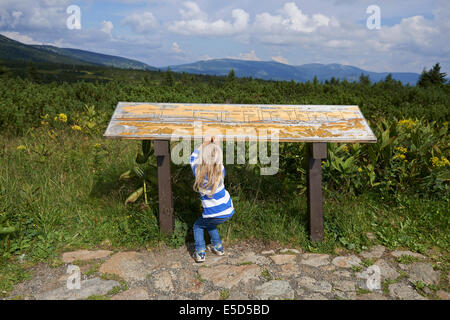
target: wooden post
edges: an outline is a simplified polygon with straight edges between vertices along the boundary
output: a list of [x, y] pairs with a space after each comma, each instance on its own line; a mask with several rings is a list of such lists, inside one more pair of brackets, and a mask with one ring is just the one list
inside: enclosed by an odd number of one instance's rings
[[307, 174], [307, 184], [308, 190], [307, 194], [308, 198], [308, 209], [310, 225], [310, 230], [311, 240], [319, 242], [323, 241], [324, 233], [323, 208], [322, 187], [322, 176], [321, 161], [326, 158], [326, 150], [327, 146], [326, 143], [308, 143], [306, 148]]
[[154, 149], [157, 160], [158, 182], [159, 213], [159, 222], [161, 231], [167, 233], [173, 233], [174, 229], [174, 211], [172, 191], [171, 177], [170, 164], [171, 160], [170, 153], [169, 140], [154, 140]]

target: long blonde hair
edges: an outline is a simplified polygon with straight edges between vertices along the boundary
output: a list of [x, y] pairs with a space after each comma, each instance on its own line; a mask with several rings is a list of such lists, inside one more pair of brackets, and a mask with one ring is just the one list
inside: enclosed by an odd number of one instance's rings
[[[196, 171], [195, 181], [193, 187], [194, 190], [201, 193], [203, 195], [208, 195], [210, 198], [214, 194], [218, 187], [223, 181], [223, 174], [222, 170], [223, 160], [223, 154], [221, 149], [216, 143], [211, 143], [206, 145], [199, 148], [199, 163], [197, 164]], [[206, 175], [208, 179], [206, 183], [204, 182]]]

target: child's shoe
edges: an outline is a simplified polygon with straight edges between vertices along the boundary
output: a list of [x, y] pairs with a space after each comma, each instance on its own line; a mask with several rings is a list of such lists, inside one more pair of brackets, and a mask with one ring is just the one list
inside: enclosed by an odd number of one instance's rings
[[206, 252], [204, 251], [199, 252], [195, 251], [194, 252], [193, 257], [196, 262], [204, 262], [205, 260]]
[[223, 244], [221, 244], [214, 246], [212, 244], [208, 246], [209, 250], [220, 256], [224, 255], [224, 249], [222, 245]]

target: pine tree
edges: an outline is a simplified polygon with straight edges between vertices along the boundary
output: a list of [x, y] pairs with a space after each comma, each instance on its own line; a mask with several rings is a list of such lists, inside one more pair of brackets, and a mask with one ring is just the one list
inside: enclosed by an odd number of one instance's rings
[[186, 86], [190, 84], [190, 79], [187, 73], [185, 72], [182, 73], [181, 82], [184, 84], [182, 85], [186, 85]]
[[447, 82], [446, 77], [447, 74], [443, 72], [439, 72], [441, 68], [439, 63], [437, 63], [428, 71], [424, 68], [420, 77], [417, 83], [417, 86], [422, 87], [426, 87], [435, 85], [440, 86], [444, 85]]
[[384, 81], [385, 83], [390, 84], [393, 82], [393, 77], [391, 73], [389, 73], [386, 77]]
[[314, 75], [313, 82], [314, 85], [318, 85], [319, 83], [318, 79], [316, 75]]
[[227, 77], [226, 81], [227, 83], [231, 83], [235, 81], [236, 78], [234, 69], [232, 68], [228, 74]]
[[30, 60], [26, 70], [26, 78], [32, 81], [32, 82], [39, 83], [41, 82], [40, 76], [39, 75], [37, 69], [32, 60]]
[[5, 78], [11, 76], [12, 74], [9, 68], [3, 65], [2, 66], [2, 62], [0, 59], [0, 78]]
[[371, 83], [369, 76], [370, 75], [364, 75], [362, 72], [359, 78], [359, 82], [364, 85], [370, 85]]
[[163, 85], [170, 86], [171, 88], [174, 84], [174, 80], [170, 67], [168, 67], [167, 70], [164, 75], [163, 80]]

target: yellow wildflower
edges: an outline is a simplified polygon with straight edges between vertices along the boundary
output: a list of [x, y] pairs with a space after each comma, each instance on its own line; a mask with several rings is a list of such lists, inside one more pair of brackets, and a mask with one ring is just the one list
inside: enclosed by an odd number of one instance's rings
[[48, 125], [48, 122], [43, 120], [41, 121], [41, 125]]
[[81, 127], [77, 125], [73, 125], [71, 128], [73, 129], [71, 130], [81, 131], [82, 128]]
[[20, 150], [26, 150], [26, 146], [22, 145], [20, 145], [15, 149]]
[[54, 121], [57, 121], [58, 119], [58, 117], [56, 115], [54, 118]]
[[443, 167], [449, 165], [450, 167], [450, 161], [445, 157], [441, 157], [441, 159], [440, 159], [437, 157], [433, 157], [431, 158], [432, 166], [435, 167]]
[[403, 153], [407, 153], [407, 148], [401, 147], [396, 147], [395, 149], [400, 152]]
[[364, 171], [361, 169], [363, 168], [358, 167], [357, 171], [360, 172]]
[[67, 115], [63, 114], [65, 113], [60, 113], [59, 116], [58, 115], [60, 121], [63, 122], [67, 122]]
[[400, 120], [398, 123], [399, 126], [407, 127], [409, 129], [414, 128], [412, 127], [416, 126], [417, 122], [413, 120], [409, 119], [405, 120]]
[[397, 154], [392, 158], [395, 159], [400, 159], [404, 160], [406, 157], [404, 154]]
[[100, 143], [97, 143], [93, 146], [97, 148], [101, 147], [101, 144]]

